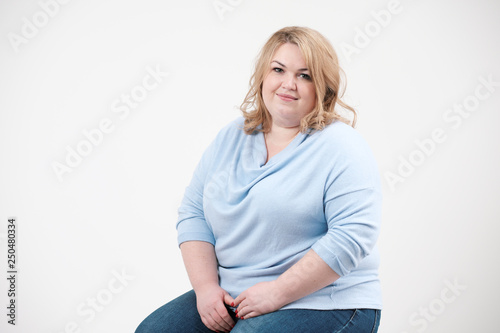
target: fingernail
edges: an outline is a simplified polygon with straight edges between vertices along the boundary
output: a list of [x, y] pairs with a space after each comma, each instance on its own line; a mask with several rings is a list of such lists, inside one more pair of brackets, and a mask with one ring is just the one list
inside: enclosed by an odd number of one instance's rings
[[236, 314], [238, 314], [238, 310], [236, 308], [235, 313]]
[[234, 307], [234, 302], [232, 302], [231, 305], [232, 306]]
[[241, 319], [244, 320], [244, 317], [242, 315]]
[[239, 317], [236, 313], [236, 318], [240, 318]]

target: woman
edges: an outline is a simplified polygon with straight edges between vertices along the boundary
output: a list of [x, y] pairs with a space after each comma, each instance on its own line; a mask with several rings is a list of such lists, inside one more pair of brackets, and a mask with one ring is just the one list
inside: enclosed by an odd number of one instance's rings
[[370, 149], [361, 137], [334, 108], [339, 105], [353, 112], [353, 127], [356, 119], [355, 111], [340, 100], [341, 72], [335, 51], [324, 37], [312, 29], [299, 27], [286, 27], [273, 34], [261, 51], [250, 83], [251, 87], [241, 107], [244, 116], [226, 126], [203, 154], [181, 204], [177, 226], [180, 249], [193, 289], [155, 311], [141, 323], [136, 332], [317, 332], [377, 332], [380, 319], [381, 297], [378, 269], [379, 259], [375, 244], [380, 229], [381, 195], [379, 174]]

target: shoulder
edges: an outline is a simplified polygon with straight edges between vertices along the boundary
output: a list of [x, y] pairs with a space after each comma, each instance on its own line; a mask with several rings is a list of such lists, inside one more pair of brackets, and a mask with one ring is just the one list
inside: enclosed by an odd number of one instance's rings
[[244, 121], [243, 117], [238, 117], [230, 122], [223, 126], [211, 140], [210, 138], [210, 143], [205, 150], [203, 154], [201, 159], [201, 163], [202, 167], [206, 169], [211, 167], [212, 163], [216, 160], [220, 160], [229, 151], [236, 146], [235, 142], [236, 144], [241, 139], [242, 135], [245, 135], [243, 129], [242, 131]]
[[327, 126], [322, 130], [314, 133], [313, 135], [318, 135], [318, 139], [325, 148], [329, 150], [333, 150], [347, 154], [360, 154], [371, 153], [371, 150], [367, 142], [359, 132], [351, 126], [340, 121], [336, 121]]
[[220, 152], [229, 149], [233, 149], [243, 141], [247, 135], [245, 133], [243, 129], [244, 125], [244, 117], [238, 117], [225, 125], [219, 130], [211, 144], [211, 149], [215, 152]]
[[244, 117], [240, 116], [231, 121], [227, 124], [218, 132], [217, 137], [219, 139], [226, 139], [230, 137], [238, 137], [244, 134], [243, 128], [244, 126]]
[[376, 160], [368, 143], [358, 131], [345, 123], [338, 121], [329, 125], [322, 130], [315, 133], [313, 135], [318, 135], [317, 139], [317, 143], [324, 159], [331, 165], [332, 172], [337, 173], [341, 173], [350, 178], [353, 183], [362, 182], [371, 187], [379, 187], [379, 172]]

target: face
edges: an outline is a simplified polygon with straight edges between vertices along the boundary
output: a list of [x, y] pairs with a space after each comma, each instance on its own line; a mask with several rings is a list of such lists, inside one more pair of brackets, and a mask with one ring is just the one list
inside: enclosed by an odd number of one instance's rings
[[269, 71], [263, 82], [262, 94], [265, 105], [271, 115], [273, 122], [273, 126], [276, 125], [283, 127], [294, 127], [299, 126], [301, 119], [314, 109], [316, 101], [316, 96], [315, 87], [312, 81], [309, 70], [298, 46], [290, 43], [285, 43], [278, 48], [273, 56], [269, 65]]

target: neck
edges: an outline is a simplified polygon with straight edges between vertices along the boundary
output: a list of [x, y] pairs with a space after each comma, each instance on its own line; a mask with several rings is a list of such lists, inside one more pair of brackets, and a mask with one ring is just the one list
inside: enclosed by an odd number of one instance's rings
[[290, 127], [281, 127], [273, 124], [270, 131], [266, 134], [267, 140], [271, 141], [274, 144], [279, 145], [283, 144], [285, 145], [289, 143], [296, 137], [300, 130], [300, 126]]

